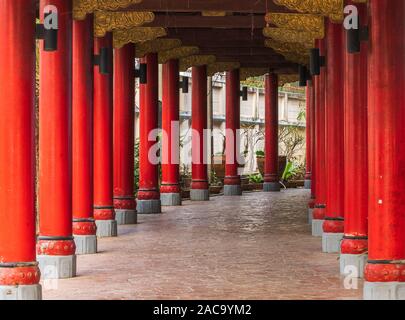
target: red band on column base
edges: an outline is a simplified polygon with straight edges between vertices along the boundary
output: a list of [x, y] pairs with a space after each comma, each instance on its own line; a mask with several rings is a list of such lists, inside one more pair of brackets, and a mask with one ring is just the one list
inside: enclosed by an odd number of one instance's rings
[[311, 209], [313, 209], [315, 205], [315, 199], [311, 199], [308, 203], [308, 207]]
[[136, 210], [136, 202], [135, 197], [117, 198], [119, 197], [115, 198], [114, 199], [114, 207], [115, 209], [130, 210]]
[[37, 245], [37, 254], [40, 255], [61, 256], [65, 256], [74, 255], [75, 253], [76, 248], [74, 240], [38, 240]]
[[97, 228], [95, 222], [93, 221], [74, 221], [73, 224], [73, 234], [76, 235], [95, 235], [96, 233]]
[[160, 195], [159, 191], [155, 190], [138, 190], [137, 199], [140, 200], [158, 200], [160, 199]]
[[264, 178], [264, 182], [270, 183], [277, 182], [279, 181], [278, 176], [277, 174], [265, 174]]
[[178, 184], [162, 184], [160, 190], [161, 193], [180, 193], [181, 191], [180, 185]]
[[114, 220], [115, 218], [115, 212], [113, 207], [99, 208], [95, 207], [94, 210], [94, 219], [97, 220]]
[[313, 219], [318, 220], [324, 220], [325, 216], [326, 213], [324, 212], [326, 211], [324, 205], [323, 207], [315, 205], [314, 207], [313, 214]]
[[39, 283], [40, 279], [40, 271], [37, 265], [32, 266], [12, 267], [0, 267], [0, 285], [3, 286], [29, 285], [35, 285]]
[[241, 185], [241, 181], [240, 176], [226, 176], [224, 179], [224, 185]]
[[393, 263], [385, 263], [367, 263], [365, 270], [365, 280], [371, 282], [405, 282], [405, 264]]
[[337, 219], [325, 218], [325, 220], [323, 224], [323, 231], [326, 233], [343, 233], [344, 231], [344, 221], [339, 219]]
[[305, 180], [311, 180], [312, 174], [309, 172], [308, 171], [305, 175]]
[[208, 181], [200, 180], [192, 180], [191, 185], [191, 189], [206, 190], [210, 187], [209, 186]]
[[368, 251], [368, 241], [366, 237], [364, 238], [359, 239], [353, 238], [343, 238], [342, 242], [341, 243], [341, 253], [344, 254], [362, 254]]

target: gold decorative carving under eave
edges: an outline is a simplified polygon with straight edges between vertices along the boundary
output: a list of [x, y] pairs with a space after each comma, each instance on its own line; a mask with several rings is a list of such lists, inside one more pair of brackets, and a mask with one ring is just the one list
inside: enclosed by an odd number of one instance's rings
[[309, 32], [292, 30], [279, 28], [272, 28], [268, 27], [263, 29], [263, 33], [265, 37], [268, 37], [280, 42], [295, 43], [303, 43], [314, 47], [317, 34]]
[[266, 39], [265, 42], [265, 46], [274, 50], [281, 53], [291, 52], [292, 53], [299, 53], [304, 55], [308, 55], [309, 54], [309, 50], [312, 48], [311, 44], [303, 43], [295, 43], [281, 42], [271, 39]]
[[129, 29], [133, 27], [139, 27], [147, 23], [153, 22], [155, 16], [153, 12], [137, 12], [133, 11], [129, 12], [123, 11], [118, 12], [106, 11], [97, 11], [94, 15], [94, 33], [96, 37], [103, 37], [108, 32], [112, 31], [116, 29]]
[[172, 49], [161, 51], [159, 51], [158, 56], [158, 60], [160, 64], [163, 64], [167, 62], [172, 59], [179, 59], [184, 58], [188, 56], [195, 55], [199, 53], [199, 49], [198, 47], [190, 46], [180, 46], [182, 47], [177, 47]]
[[213, 63], [216, 61], [216, 57], [212, 55], [194, 55], [183, 58], [181, 58], [180, 61], [179, 65], [180, 71], [185, 71], [191, 67], [195, 66], [199, 66], [208, 65]]
[[304, 65], [308, 66], [309, 64], [309, 56], [304, 55], [300, 54], [292, 53], [282, 53], [286, 60], [302, 65]]
[[278, 80], [279, 86], [284, 86], [285, 84], [292, 83], [299, 81], [299, 75], [297, 74], [282, 74], [278, 75]]
[[227, 12], [225, 11], [203, 11], [202, 14], [203, 17], [222, 17], [226, 16]]
[[73, 17], [77, 20], [81, 20], [85, 19], [86, 15], [94, 12], [98, 10], [116, 10], [121, 8], [125, 8], [133, 4], [138, 4], [144, 0], [73, 0]]
[[136, 43], [153, 40], [167, 35], [165, 28], [155, 27], [136, 27], [129, 29], [118, 29], [113, 31], [113, 42], [114, 48], [119, 48], [123, 47], [126, 43]]
[[138, 43], [136, 46], [136, 57], [139, 58], [144, 57], [146, 54], [154, 52], [158, 52], [161, 50], [169, 50], [175, 48], [180, 47], [182, 44], [181, 40], [177, 39], [171, 39], [165, 38], [163, 39], [157, 39], [149, 41]]
[[230, 71], [235, 69], [239, 69], [240, 67], [240, 63], [238, 62], [216, 62], [212, 64], [209, 64], [207, 67], [207, 74], [208, 76], [212, 76], [217, 73], [220, 72]]
[[327, 16], [334, 21], [343, 21], [343, 16], [344, 0], [272, 0], [275, 4], [284, 6], [292, 10], [304, 13], [319, 14]]
[[269, 68], [241, 68], [240, 71], [240, 81], [245, 81], [247, 78], [252, 77], [262, 76], [263, 75], [269, 73]]
[[316, 39], [323, 39], [325, 32], [324, 17], [318, 15], [308, 14], [301, 14], [279, 13], [267, 13], [265, 17], [266, 22], [275, 25], [280, 28], [301, 31], [309, 32], [315, 35]]

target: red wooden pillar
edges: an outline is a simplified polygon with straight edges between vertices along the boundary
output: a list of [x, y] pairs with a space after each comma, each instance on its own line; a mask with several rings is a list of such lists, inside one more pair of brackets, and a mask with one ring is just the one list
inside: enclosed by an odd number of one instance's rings
[[190, 196], [191, 200], [200, 201], [205, 201], [209, 200], [209, 191], [207, 165], [207, 148], [205, 136], [207, 127], [207, 67], [203, 66], [192, 67], [192, 179]]
[[312, 142], [312, 138], [311, 134], [312, 130], [311, 115], [311, 107], [313, 97], [312, 94], [312, 82], [308, 80], [306, 90], [306, 164], [305, 185], [305, 189], [311, 189], [312, 164], [312, 147], [311, 149]]
[[160, 190], [161, 194], [161, 203], [165, 206], [174, 206], [181, 205], [181, 190], [179, 182], [179, 165], [180, 157], [179, 150], [180, 146], [179, 109], [179, 61], [174, 59], [163, 65], [163, 86], [162, 109], [162, 130], [163, 134], [162, 139], [162, 182]]
[[[327, 176], [325, 163], [326, 159], [326, 142], [325, 111], [326, 105], [325, 101], [326, 67], [321, 67], [320, 75], [314, 76], [315, 96], [315, 137], [316, 141], [315, 148], [315, 186], [316, 184], [314, 208], [312, 216], [312, 235], [314, 236], [321, 237], [323, 232], [323, 223], [325, 218], [326, 198], [326, 178]], [[325, 56], [326, 52], [325, 44], [325, 40], [317, 40], [317, 48], [319, 48], [321, 56]]]
[[95, 38], [94, 43], [94, 55], [99, 55], [101, 51], [108, 50], [109, 55], [108, 68], [108, 73], [102, 73], [99, 66], [94, 67], [94, 144], [93, 148], [94, 152], [94, 217], [96, 221], [97, 229], [97, 236], [102, 237], [112, 237], [117, 236], [117, 224], [115, 218], [115, 213], [113, 203], [113, 103], [113, 76], [112, 53], [112, 36], [109, 32], [104, 38]]
[[9, 300], [41, 299], [40, 273], [35, 254], [35, 137], [34, 133], [35, 119], [35, 30], [36, 0], [7, 0], [0, 2], [0, 85], [2, 89], [0, 127], [0, 198], [3, 208], [0, 212], [0, 300]]
[[114, 50], [114, 123], [113, 127], [114, 165], [114, 190], [114, 203], [117, 225], [134, 224], [137, 222], [137, 217], [135, 196], [134, 189], [134, 172], [135, 120], [135, 79], [134, 75], [135, 65], [135, 48], [134, 44], [130, 43], [121, 48]]
[[275, 192], [280, 191], [278, 167], [278, 79], [277, 75], [272, 73], [265, 76], [265, 172], [263, 190], [267, 192]]
[[71, 137], [72, 105], [72, 66], [71, 62], [72, 48], [72, 0], [40, 0], [40, 7], [41, 18], [43, 22], [44, 6], [53, 5], [58, 8], [58, 47], [56, 52], [45, 52], [41, 46], [40, 53], [40, 82], [39, 115], [39, 186], [40, 233], [37, 245], [37, 257], [43, 278], [69, 278], [75, 276], [76, 270], [75, 244], [72, 235], [72, 141]]
[[340, 242], [343, 236], [344, 222], [344, 137], [344, 111], [343, 104], [344, 74], [343, 70], [344, 64], [344, 47], [343, 43], [344, 37], [343, 26], [329, 21], [326, 23], [327, 29], [327, 34], [326, 43], [327, 47], [326, 62], [326, 67], [327, 71], [326, 76], [326, 166], [327, 174], [326, 191], [327, 203], [325, 220], [323, 224], [322, 247], [323, 252], [340, 252]]
[[403, 179], [405, 158], [405, 136], [404, 132], [405, 114], [405, 44], [403, 34], [405, 27], [405, 2], [401, 0], [371, 0], [370, 5], [371, 27], [370, 36], [370, 48], [368, 58], [368, 94], [369, 182], [369, 232], [368, 263], [365, 270], [364, 298], [369, 299], [405, 299], [405, 179]]
[[238, 164], [240, 140], [240, 78], [239, 69], [226, 72], [226, 151], [225, 149], [226, 157], [224, 188], [224, 195], [242, 195], [240, 175], [238, 173]]
[[72, 145], [72, 204], [73, 222], [73, 232], [76, 245], [76, 254], [89, 254], [97, 252], [97, 248], [96, 227], [93, 215], [93, 21], [90, 15], [84, 21], [73, 21], [73, 76], [72, 81], [73, 85], [72, 106], [72, 124], [73, 128], [72, 133], [73, 140]]
[[309, 167], [311, 169], [307, 169], [307, 178], [311, 179], [307, 180], [307, 187], [309, 187], [311, 191], [311, 198], [308, 203], [309, 224], [312, 225], [313, 211], [315, 203], [316, 187], [316, 181], [315, 158], [315, 93], [315, 79], [314, 77], [307, 82], [307, 112], [306, 114], [307, 128], [310, 141], [307, 141], [307, 148], [310, 148], [305, 151], [311, 153], [307, 157], [307, 168]]
[[138, 207], [138, 213], [142, 214], [153, 213], [161, 213], [161, 207], [160, 194], [158, 184], [158, 164], [159, 160], [156, 152], [157, 148], [158, 134], [158, 116], [159, 112], [158, 101], [158, 57], [156, 53], [149, 53], [142, 59], [142, 63], [147, 63], [147, 84], [140, 84], [140, 138], [139, 161], [139, 182], [138, 199], [137, 203]]
[[[368, 156], [367, 152], [368, 148], [367, 127], [367, 42], [362, 42], [360, 54], [349, 54], [346, 49], [345, 58], [344, 115], [344, 149], [345, 176], [344, 189], [344, 211], [345, 215], [344, 226], [344, 237], [341, 244], [340, 267], [341, 274], [345, 274], [352, 271], [347, 269], [347, 266], [355, 266], [358, 271], [358, 276], [362, 278], [364, 268], [367, 258], [367, 250], [368, 242], [367, 238], [368, 230], [367, 220], [368, 216]], [[367, 13], [366, 6], [358, 4], [359, 15], [361, 24], [365, 24], [367, 20]]]

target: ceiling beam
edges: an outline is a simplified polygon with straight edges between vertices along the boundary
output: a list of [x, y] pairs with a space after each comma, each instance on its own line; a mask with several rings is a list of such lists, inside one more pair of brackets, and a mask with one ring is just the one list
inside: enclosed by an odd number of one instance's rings
[[265, 47], [224, 47], [226, 46], [218, 47], [213, 47], [209, 46], [200, 46], [199, 48], [201, 53], [206, 54], [229, 55], [235, 54], [239, 56], [248, 56], [252, 57], [258, 55], [266, 55], [277, 56], [282, 57], [273, 50]]

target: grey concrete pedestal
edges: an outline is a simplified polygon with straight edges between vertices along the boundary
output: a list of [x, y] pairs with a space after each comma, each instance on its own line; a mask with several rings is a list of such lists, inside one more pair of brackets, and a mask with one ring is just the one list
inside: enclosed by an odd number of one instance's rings
[[117, 221], [115, 220], [95, 220], [95, 221], [97, 228], [97, 237], [116, 237], [118, 232], [117, 231]]
[[95, 235], [74, 235], [74, 240], [76, 247], [76, 254], [79, 255], [89, 254], [93, 254], [97, 253], [97, 236]]
[[[347, 275], [349, 274], [354, 277], [357, 275], [357, 278], [363, 278], [364, 276], [364, 268], [367, 262], [368, 255], [366, 254], [342, 254], [341, 252], [340, 257], [340, 274], [343, 275]], [[355, 275], [352, 273], [356, 273]]]
[[304, 182], [304, 189], [311, 189], [311, 180], [306, 179]]
[[313, 217], [313, 208], [308, 208], [308, 224], [312, 225]]
[[344, 235], [343, 233], [328, 233], [324, 232], [322, 235], [322, 252], [327, 253], [339, 253], [340, 251], [340, 245]]
[[41, 279], [62, 279], [71, 278], [76, 276], [76, 255], [62, 256], [38, 255], [37, 260], [39, 264], [39, 268], [41, 272]]
[[161, 209], [161, 201], [156, 199], [152, 199], [154, 200], [137, 200], [137, 210], [139, 214], [158, 214], [162, 212]]
[[405, 282], [369, 282], [365, 281], [363, 289], [363, 296], [364, 300], [405, 300]]
[[279, 192], [280, 190], [280, 183], [278, 182], [265, 182], [263, 185], [263, 191], [266, 192]]
[[0, 286], [0, 300], [42, 300], [42, 289], [41, 285], [37, 284], [38, 285], [28, 285], [6, 286]]
[[209, 201], [210, 197], [209, 194], [209, 190], [205, 189], [191, 189], [190, 192], [190, 199], [193, 201]]
[[181, 195], [180, 193], [162, 193], [160, 194], [161, 204], [163, 206], [179, 206], [182, 204], [182, 200]]
[[224, 185], [224, 195], [227, 196], [241, 196], [242, 194], [242, 192], [241, 185]]
[[318, 237], [322, 237], [323, 231], [323, 226], [324, 220], [312, 219], [312, 236]]
[[122, 209], [115, 209], [115, 215], [116, 213], [115, 220], [116, 220], [118, 225], [129, 225], [136, 224], [137, 222], [137, 212], [136, 210]]

